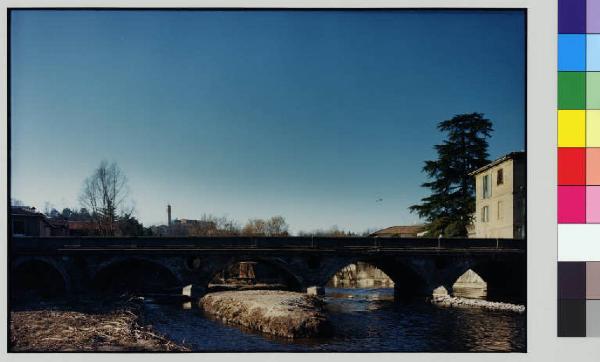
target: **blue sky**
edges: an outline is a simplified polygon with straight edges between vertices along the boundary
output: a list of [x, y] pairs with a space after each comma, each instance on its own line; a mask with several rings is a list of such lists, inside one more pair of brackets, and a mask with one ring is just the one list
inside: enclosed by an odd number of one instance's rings
[[424, 160], [435, 158], [433, 145], [443, 140], [435, 124], [460, 113], [481, 112], [493, 121], [495, 130], [489, 145], [492, 158], [524, 147], [524, 13], [507, 11], [188, 11], [15, 11], [11, 18], [12, 196], [41, 209], [46, 201], [58, 208], [79, 206], [77, 199], [84, 178], [104, 159], [117, 162], [129, 177], [130, 197], [143, 224], [165, 223], [167, 202], [172, 204], [174, 218], [199, 218], [203, 213], [233, 218], [243, 222], [250, 218], [284, 215], [293, 231], [337, 227], [354, 231], [419, 222], [418, 217], [406, 209], [428, 193], [419, 186], [425, 179], [421, 170]]

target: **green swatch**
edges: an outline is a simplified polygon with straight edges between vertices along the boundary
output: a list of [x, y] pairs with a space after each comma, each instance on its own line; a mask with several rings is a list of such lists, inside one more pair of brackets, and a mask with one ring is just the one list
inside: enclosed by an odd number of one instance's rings
[[586, 108], [586, 72], [558, 72], [558, 109], [569, 109], [573, 110]]
[[587, 109], [600, 109], [600, 72], [587, 72], [587, 79], [586, 84], [587, 92], [586, 90], [587, 96]]

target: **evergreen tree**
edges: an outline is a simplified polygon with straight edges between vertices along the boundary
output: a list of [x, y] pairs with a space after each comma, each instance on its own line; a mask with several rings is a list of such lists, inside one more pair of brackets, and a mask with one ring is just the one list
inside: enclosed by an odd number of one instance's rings
[[443, 143], [435, 146], [438, 156], [437, 160], [426, 161], [423, 170], [431, 181], [423, 183], [422, 187], [431, 189], [431, 195], [422, 199], [422, 203], [418, 205], [413, 205], [409, 209], [428, 221], [427, 236], [434, 237], [463, 237], [467, 236], [467, 227], [472, 221], [472, 216], [475, 210], [475, 183], [473, 177], [469, 173], [489, 163], [488, 144], [487, 140], [493, 131], [491, 121], [487, 119], [480, 113], [455, 115], [452, 119], [440, 122], [437, 128], [442, 132], [447, 133], [447, 138]]

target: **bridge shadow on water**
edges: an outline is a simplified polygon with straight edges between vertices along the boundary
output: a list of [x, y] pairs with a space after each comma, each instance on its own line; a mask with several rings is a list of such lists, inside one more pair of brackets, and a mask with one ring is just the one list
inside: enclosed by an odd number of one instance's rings
[[149, 304], [144, 305], [147, 317], [158, 331], [177, 341], [184, 342], [195, 351], [220, 352], [408, 352], [439, 352], [506, 351], [525, 352], [525, 316], [513, 313], [493, 312], [475, 309], [453, 309], [439, 308], [423, 301], [400, 302], [394, 301], [394, 291], [390, 288], [326, 288], [324, 297], [328, 316], [333, 326], [333, 336], [322, 338], [284, 339], [238, 327], [228, 326], [205, 316], [196, 308], [186, 310], [173, 306]]
[[[525, 315], [505, 312], [493, 312], [475, 309], [454, 309], [440, 308], [425, 302], [423, 298], [402, 300], [395, 298], [395, 288], [337, 288], [325, 287], [326, 311], [333, 327], [333, 335], [325, 338], [305, 338], [292, 340], [259, 333], [248, 329], [226, 325], [203, 314], [194, 303], [186, 309], [180, 304], [156, 304], [149, 299], [138, 305], [143, 313], [145, 322], [152, 325], [155, 330], [178, 343], [188, 346], [194, 351], [217, 352], [419, 352], [516, 351], [525, 351]], [[49, 309], [103, 314], [130, 305], [128, 300], [132, 293], [103, 295], [99, 293], [74, 296], [62, 295], [49, 296], [17, 293], [13, 295], [26, 303], [12, 303], [13, 310], [36, 310]], [[144, 290], [138, 290], [136, 294], [143, 294]], [[396, 283], [396, 288], [402, 285]]]

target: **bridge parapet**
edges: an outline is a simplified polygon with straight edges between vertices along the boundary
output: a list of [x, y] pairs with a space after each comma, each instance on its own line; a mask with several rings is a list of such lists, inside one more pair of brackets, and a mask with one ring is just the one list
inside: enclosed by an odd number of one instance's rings
[[172, 250], [219, 250], [236, 249], [293, 250], [328, 250], [332, 251], [341, 250], [441, 250], [500, 250], [522, 252], [526, 250], [526, 240], [512, 239], [453, 239], [407, 238], [341, 237], [11, 237], [11, 247], [13, 251], [41, 251], [122, 249]]
[[12, 275], [19, 275], [18, 269], [28, 262], [46, 261], [49, 266], [58, 270], [67, 284], [73, 284], [73, 290], [83, 291], [110, 277], [118, 283], [119, 278], [131, 275], [165, 275], [161, 280], [177, 280], [177, 288], [193, 285], [196, 291], [205, 290], [214, 276], [236, 262], [256, 261], [275, 270], [299, 290], [312, 286], [323, 286], [337, 271], [351, 263], [366, 262], [382, 270], [401, 287], [401, 293], [409, 295], [426, 295], [441, 284], [450, 289], [453, 282], [468, 269], [472, 269], [488, 281], [489, 290], [507, 290], [507, 294], [524, 295], [526, 255], [526, 240], [496, 239], [365, 238], [291, 237], [199, 237], [191, 238], [157, 237], [12, 237], [10, 241]]

